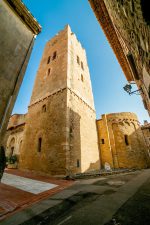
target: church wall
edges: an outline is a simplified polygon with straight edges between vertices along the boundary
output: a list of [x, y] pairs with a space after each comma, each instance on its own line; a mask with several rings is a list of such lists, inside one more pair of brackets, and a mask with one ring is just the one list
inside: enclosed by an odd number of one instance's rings
[[[66, 111], [67, 107], [66, 100], [66, 89], [56, 93], [48, 98], [29, 107], [29, 109], [26, 122], [26, 126], [24, 134], [24, 140], [20, 159], [20, 163], [19, 165], [20, 169], [33, 170], [39, 172], [47, 173], [51, 175], [58, 175], [66, 173]], [[47, 106], [46, 107], [46, 111], [43, 113], [43, 105]], [[39, 147], [39, 140], [41, 137], [41, 147]]]
[[[145, 142], [145, 140], [142, 132], [137, 118], [135, 114], [131, 113], [115, 113], [113, 114], [107, 114], [102, 116], [102, 121], [107, 120], [108, 129], [107, 131], [106, 124], [103, 128], [107, 132], [101, 132], [101, 128], [99, 123], [98, 121], [99, 132], [100, 148], [105, 149], [101, 152], [102, 163], [104, 168], [105, 162], [107, 162], [112, 166], [113, 164], [113, 168], [145, 168], [149, 165], [148, 148]], [[107, 150], [108, 142], [109, 141], [110, 143], [111, 147], [112, 159], [113, 160], [111, 160], [109, 147]], [[102, 137], [106, 143], [106, 147], [102, 147], [105, 143], [103, 145], [101, 142]], [[104, 150], [104, 158], [103, 156], [103, 152]], [[108, 134], [109, 135], [109, 139], [108, 141]], [[107, 155], [107, 151], [108, 153], [108, 158]]]

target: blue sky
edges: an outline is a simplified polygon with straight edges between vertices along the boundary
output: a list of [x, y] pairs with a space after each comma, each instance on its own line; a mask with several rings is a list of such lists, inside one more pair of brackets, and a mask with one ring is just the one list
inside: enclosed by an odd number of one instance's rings
[[136, 95], [129, 96], [123, 89], [123, 87], [127, 82], [119, 64], [111, 48], [108, 43], [106, 38], [87, 0], [31, 0], [23, 0], [24, 3], [42, 26], [42, 32], [37, 36], [32, 53], [21, 88], [14, 108], [13, 113], [26, 113], [30, 101], [33, 85], [45, 44], [49, 40], [54, 36], [68, 24], [70, 25], [72, 30], [76, 35], [78, 39], [86, 50], [91, 77], [93, 91], [96, 110], [97, 118], [100, 118], [101, 114], [115, 112], [136, 112], [141, 123], [146, 119], [149, 120], [149, 116], [142, 103], [141, 97]]

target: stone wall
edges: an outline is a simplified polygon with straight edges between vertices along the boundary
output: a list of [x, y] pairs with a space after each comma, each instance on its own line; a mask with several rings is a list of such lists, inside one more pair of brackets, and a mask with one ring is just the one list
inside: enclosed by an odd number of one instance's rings
[[142, 126], [141, 127], [143, 134], [145, 138], [145, 140], [147, 144], [149, 151], [148, 152], [150, 157], [150, 123], [146, 123], [148, 124], [145, 124]]
[[69, 26], [66, 26], [64, 30], [60, 32], [46, 44], [44, 52], [37, 74], [28, 112], [20, 160], [20, 168], [46, 173], [53, 175], [71, 175], [71, 174], [100, 168], [99, 161], [99, 154], [97, 138], [96, 121], [93, 98], [89, 73], [87, 64], [85, 51], [72, 32]]
[[133, 113], [115, 113], [109, 114], [102, 115], [102, 119], [98, 120], [97, 122], [99, 137], [100, 148], [101, 154], [101, 161], [103, 168], [107, 162], [113, 168], [146, 168], [149, 164], [148, 146], [147, 146], [141, 129], [136, 115]]
[[26, 115], [22, 114], [15, 114], [11, 116], [8, 124], [7, 131], [5, 137], [6, 142], [5, 146], [6, 150], [6, 156], [17, 155], [19, 159], [19, 157], [23, 141], [24, 130], [26, 119]]
[[[0, 3], [0, 33], [3, 35], [0, 35], [0, 44], [1, 48], [0, 55], [0, 105], [1, 103], [0, 112], [0, 141], [2, 144], [2, 136], [3, 138], [7, 127], [8, 121], [14, 105], [20, 86], [22, 82], [28, 61], [30, 56], [34, 41], [34, 32], [27, 25], [25, 21], [23, 23], [21, 16], [23, 13], [23, 6], [25, 10], [27, 10], [23, 4], [17, 1], [18, 8], [21, 4], [20, 14], [18, 16], [16, 12], [17, 8], [13, 8], [11, 4], [11, 7], [7, 1], [2, 0]], [[23, 18], [29, 17], [29, 13], [28, 10]], [[33, 18], [30, 13], [31, 19], [30, 23], [33, 19]], [[32, 28], [32, 23], [29, 24]]]
[[104, 31], [107, 38], [112, 47], [121, 66], [128, 81], [135, 81], [139, 89], [141, 89], [141, 94], [145, 108], [146, 108], [150, 114], [150, 67], [149, 63], [150, 57], [149, 53], [150, 47], [150, 27], [147, 16], [145, 16], [146, 5], [146, 1], [140, 0], [131, 0], [127, 1], [117, 0], [101, 0], [103, 1], [96, 0], [89, 0], [99, 22]]

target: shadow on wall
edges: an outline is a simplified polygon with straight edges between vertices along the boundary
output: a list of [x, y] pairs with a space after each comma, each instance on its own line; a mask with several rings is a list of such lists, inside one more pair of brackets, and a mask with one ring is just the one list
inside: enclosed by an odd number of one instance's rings
[[67, 108], [68, 112], [69, 112], [68, 125], [67, 124], [68, 130], [67, 137], [68, 149], [66, 149], [66, 173], [67, 175], [71, 175], [75, 173], [80, 173], [81, 171], [81, 136], [80, 131], [81, 129], [80, 124], [81, 116], [77, 113], [72, 110], [73, 109]]

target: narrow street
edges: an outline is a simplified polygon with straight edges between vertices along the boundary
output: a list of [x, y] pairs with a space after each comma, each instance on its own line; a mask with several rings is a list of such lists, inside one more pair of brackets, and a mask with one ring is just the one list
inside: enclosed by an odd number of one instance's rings
[[[114, 175], [95, 180], [94, 183], [90, 184], [90, 181], [83, 181], [79, 184], [74, 185], [74, 186], [70, 188], [75, 190], [81, 188], [81, 195], [86, 193], [86, 197], [84, 198], [69, 210], [62, 215], [54, 221], [47, 224], [52, 225], [85, 225], [100, 225], [104, 224], [111, 225], [146, 225], [150, 224], [150, 191], [149, 187], [150, 183], [150, 177], [148, 180], [143, 177], [141, 172], [137, 171], [129, 174]], [[76, 197], [72, 198], [73, 202], [78, 196], [76, 195]], [[139, 181], [141, 181], [141, 186], [139, 189]], [[41, 224], [45, 224], [47, 223], [38, 223]]]

